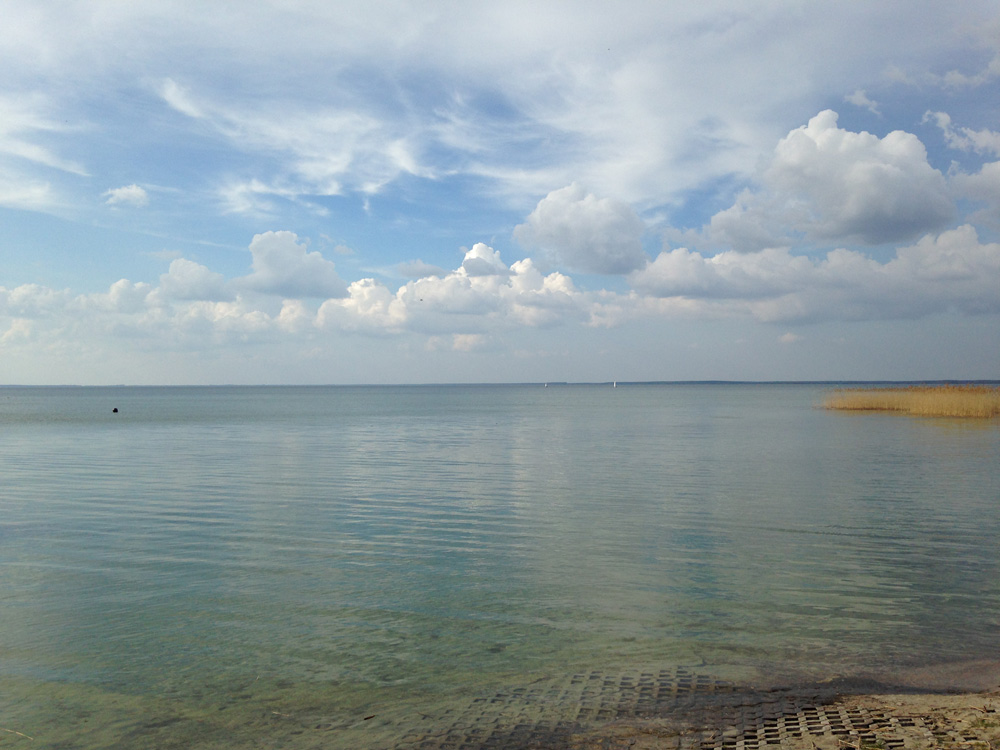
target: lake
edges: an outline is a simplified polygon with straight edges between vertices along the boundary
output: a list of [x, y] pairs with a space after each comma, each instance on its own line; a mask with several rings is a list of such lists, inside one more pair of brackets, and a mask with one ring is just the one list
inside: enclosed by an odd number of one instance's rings
[[1000, 423], [829, 412], [817, 407], [830, 386], [815, 384], [626, 384], [604, 385], [0, 388], [0, 728], [0, 742], [36, 747], [452, 747], [502, 746], [493, 728], [611, 719], [625, 700], [651, 711], [680, 695], [847, 677], [892, 681], [920, 668], [997, 658], [1000, 640]]

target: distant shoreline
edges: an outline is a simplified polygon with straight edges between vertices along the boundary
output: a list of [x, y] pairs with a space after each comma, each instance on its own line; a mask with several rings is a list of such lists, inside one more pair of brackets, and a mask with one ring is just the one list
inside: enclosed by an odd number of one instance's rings
[[758, 386], [765, 385], [813, 386], [844, 388], [898, 387], [903, 388], [921, 386], [1000, 386], [1000, 379], [955, 379], [919, 380], [725, 380], [581, 381], [472, 382], [382, 383], [200, 383], [160, 384], [155, 383], [135, 384], [76, 384], [72, 383], [26, 384], [18, 383], [0, 384], [0, 389], [17, 389], [74, 388], [87, 389], [110, 388], [326, 388], [435, 387], [546, 387], [606, 386], [629, 387], [677, 385], [681, 386], [704, 385]]

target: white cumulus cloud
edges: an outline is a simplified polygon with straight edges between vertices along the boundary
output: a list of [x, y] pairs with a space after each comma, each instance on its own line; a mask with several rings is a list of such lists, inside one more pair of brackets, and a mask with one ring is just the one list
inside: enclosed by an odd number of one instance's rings
[[327, 300], [320, 307], [316, 320], [320, 327], [383, 333], [397, 333], [408, 330], [432, 334], [476, 335], [494, 326], [548, 326], [586, 317], [586, 295], [577, 290], [569, 278], [558, 272], [543, 275], [528, 258], [506, 267], [498, 252], [483, 243], [478, 243], [468, 250], [459, 268], [446, 274], [428, 276], [410, 281], [395, 291], [373, 279], [365, 279], [352, 283], [345, 298]]
[[956, 173], [952, 178], [953, 187], [963, 197], [987, 205], [986, 211], [969, 218], [976, 218], [995, 227], [1000, 226], [1000, 161], [984, 163], [979, 172], [974, 174]]
[[184, 300], [204, 300], [213, 301], [230, 299], [232, 295], [222, 274], [210, 270], [206, 267], [188, 259], [180, 258], [172, 261], [167, 272], [160, 277], [159, 291], [169, 299]]
[[589, 193], [576, 182], [566, 187], [552, 192], [541, 200], [525, 222], [514, 229], [514, 237], [525, 246], [539, 248], [547, 259], [570, 270], [601, 274], [624, 274], [643, 266], [647, 259], [640, 243], [645, 227], [634, 211], [624, 203]]
[[318, 251], [309, 252], [304, 244], [300, 244], [295, 233], [288, 231], [270, 231], [255, 235], [249, 247], [252, 257], [252, 273], [236, 281], [244, 287], [260, 292], [294, 298], [331, 298], [344, 296], [347, 292], [347, 286], [337, 273], [333, 262], [326, 260]]
[[20, 318], [14, 318], [7, 329], [0, 337], [0, 345], [9, 345], [17, 342], [30, 341], [32, 334], [32, 321]]
[[663, 252], [645, 268], [628, 277], [634, 288], [646, 296], [667, 298], [680, 297], [694, 301], [704, 313], [731, 315], [746, 313], [764, 321], [847, 319], [914, 319], [935, 313], [949, 311], [973, 314], [1000, 312], [1000, 243], [981, 243], [975, 229], [970, 224], [936, 235], [926, 235], [915, 244], [897, 249], [894, 259], [883, 264], [855, 250], [835, 249], [820, 259], [794, 255], [787, 249], [769, 249], [748, 253], [729, 251], [711, 257], [682, 248]]
[[508, 275], [510, 271], [500, 258], [500, 253], [494, 250], [483, 243], [477, 243], [466, 254], [461, 266], [462, 271], [468, 276]]
[[332, 298], [323, 302], [318, 311], [316, 318], [317, 325], [323, 329], [336, 329], [391, 333], [401, 331], [408, 317], [406, 306], [389, 288], [370, 278], [366, 278], [351, 283], [348, 287], [346, 297], [342, 299]]
[[812, 241], [875, 245], [910, 240], [926, 232], [942, 229], [956, 214], [944, 175], [929, 165], [926, 150], [916, 135], [896, 130], [882, 138], [870, 133], [848, 131], [837, 127], [838, 114], [828, 109], [813, 117], [807, 125], [793, 130], [779, 142], [767, 168], [763, 172], [761, 190], [745, 192], [732, 207], [713, 216], [709, 229], [712, 240], [742, 250], [755, 250], [767, 246], [787, 245], [798, 236]]
[[146, 309], [150, 296], [154, 289], [150, 284], [142, 282], [134, 283], [126, 279], [121, 279], [111, 285], [107, 293], [87, 295], [81, 298], [82, 308], [108, 312], [135, 313]]

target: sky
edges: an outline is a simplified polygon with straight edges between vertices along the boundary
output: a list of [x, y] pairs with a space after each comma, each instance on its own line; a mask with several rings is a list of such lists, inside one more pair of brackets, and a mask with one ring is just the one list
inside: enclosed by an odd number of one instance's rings
[[803, 1], [425, 2], [71, 0], [4, 0], [0, 52], [0, 384], [256, 384], [710, 380], [908, 380], [1000, 378], [1000, 2], [901, 0], [825, 3]]

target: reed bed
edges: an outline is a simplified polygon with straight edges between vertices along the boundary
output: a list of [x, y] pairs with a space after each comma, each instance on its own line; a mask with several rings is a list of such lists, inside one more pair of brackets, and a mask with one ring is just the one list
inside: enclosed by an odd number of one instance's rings
[[823, 404], [824, 408], [837, 410], [898, 412], [911, 415], [970, 418], [992, 418], [1000, 416], [1000, 387], [987, 385], [974, 385], [948, 384], [949, 385], [858, 388], [838, 389], [828, 396]]

